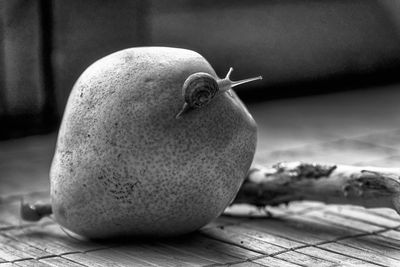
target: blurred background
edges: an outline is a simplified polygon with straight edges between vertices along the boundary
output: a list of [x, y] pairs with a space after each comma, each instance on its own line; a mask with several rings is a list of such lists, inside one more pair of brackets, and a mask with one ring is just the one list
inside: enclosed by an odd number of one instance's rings
[[249, 1], [227, 0], [216, 1], [188, 0], [163, 1], [159, 0], [122, 0], [116, 1], [94, 0], [77, 1], [59, 0], [0, 0], [0, 139], [5, 139], [57, 130], [70, 90], [77, 78], [94, 61], [112, 52], [129, 47], [153, 45], [180, 47], [194, 50], [206, 57], [220, 76], [224, 76], [230, 66], [235, 68], [233, 79], [262, 75], [264, 80], [237, 90], [240, 96], [247, 103], [263, 100], [329, 93], [353, 89], [363, 89], [382, 84], [392, 84], [399, 81], [400, 59], [400, 1], [388, 0], [331, 0], [327, 1], [307, 0], [266, 1], [256, 0]]

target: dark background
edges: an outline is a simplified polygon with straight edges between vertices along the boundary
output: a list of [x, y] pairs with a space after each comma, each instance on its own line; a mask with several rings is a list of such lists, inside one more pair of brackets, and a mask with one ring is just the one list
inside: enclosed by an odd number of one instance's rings
[[69, 92], [78, 76], [94, 61], [110, 53], [129, 47], [153, 45], [180, 47], [195, 50], [207, 58], [220, 76], [224, 76], [231, 65], [235, 70], [231, 78], [238, 79], [261, 75], [265, 79], [237, 91], [242, 99], [247, 102], [353, 89], [364, 89], [376, 84], [386, 84], [398, 81], [400, 66], [400, 2], [393, 0], [339, 0], [319, 1], [315, 0], [223, 1], [180, 0], [174, 1], [150, 0], [122, 0], [116, 1], [94, 0], [77, 1], [59, 0], [0, 0], [0, 139], [46, 132], [57, 129]]

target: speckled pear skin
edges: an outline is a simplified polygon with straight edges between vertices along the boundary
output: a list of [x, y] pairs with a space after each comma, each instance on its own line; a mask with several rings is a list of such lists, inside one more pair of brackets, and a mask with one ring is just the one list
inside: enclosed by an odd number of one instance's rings
[[206, 72], [217, 78], [216, 74], [208, 62], [199, 54], [189, 50], [161, 47], [143, 47], [123, 50], [102, 58], [89, 67], [76, 82], [69, 97], [60, 129], [55, 153], [50, 172], [52, 206], [56, 221], [67, 229], [89, 238], [109, 238], [128, 235], [157, 237], [184, 234], [200, 228], [221, 214], [237, 193], [253, 159], [256, 145], [256, 123], [236, 95], [232, 97], [224, 93], [213, 99], [209, 105], [197, 110], [191, 110], [179, 119], [174, 118], [183, 106], [182, 85], [187, 77], [196, 72]]

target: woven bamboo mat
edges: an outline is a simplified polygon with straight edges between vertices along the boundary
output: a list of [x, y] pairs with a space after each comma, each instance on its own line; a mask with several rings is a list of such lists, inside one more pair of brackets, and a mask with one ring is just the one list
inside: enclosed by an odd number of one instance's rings
[[355, 207], [329, 206], [314, 202], [297, 202], [286, 206], [271, 208], [264, 211], [255, 211], [254, 217], [222, 216], [196, 233], [177, 238], [151, 241], [125, 240], [119, 242], [101, 243], [78, 239], [74, 236], [69, 236], [49, 218], [35, 224], [20, 222], [18, 213], [19, 200], [1, 204], [0, 211], [0, 266], [173, 266], [210, 266], [227, 264], [241, 266], [340, 266], [344, 265], [379, 266], [400, 266], [400, 218], [394, 211], [381, 209], [371, 210]]
[[[19, 208], [21, 197], [28, 201], [48, 198], [48, 170], [54, 148], [55, 134], [46, 136], [37, 136], [17, 140], [0, 142], [0, 267], [11, 266], [218, 266], [222, 265], [247, 266], [400, 266], [400, 215], [389, 209], [365, 209], [360, 207], [329, 205], [317, 202], [294, 202], [287, 205], [257, 209], [247, 206], [235, 206], [230, 209], [228, 215], [222, 216], [195, 233], [177, 238], [158, 240], [129, 240], [102, 243], [79, 239], [68, 235], [48, 217], [39, 223], [26, 223], [19, 219]], [[373, 119], [386, 115], [387, 120], [398, 118], [387, 116], [389, 105], [384, 105], [361, 116], [365, 111], [362, 106], [350, 107], [358, 94], [346, 94], [349, 102], [341, 103], [341, 109], [330, 112], [329, 103], [335, 99], [322, 97], [301, 99], [294, 102], [290, 100], [270, 103], [264, 106], [249, 106], [260, 126], [260, 147], [256, 156], [257, 163], [270, 164], [282, 160], [313, 160], [362, 165], [393, 166], [400, 158], [400, 130], [388, 123]], [[363, 101], [368, 107], [378, 97], [370, 92], [371, 97]], [[279, 116], [290, 116], [291, 125], [283, 124]], [[392, 92], [385, 104], [398, 92]], [[353, 116], [353, 122], [347, 115], [350, 111]], [[330, 115], [330, 124], [324, 124]]]

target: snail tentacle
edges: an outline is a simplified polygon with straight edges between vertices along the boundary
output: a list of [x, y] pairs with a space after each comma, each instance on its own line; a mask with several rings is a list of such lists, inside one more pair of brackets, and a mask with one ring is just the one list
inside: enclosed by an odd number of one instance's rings
[[225, 92], [225, 91], [229, 93], [232, 88], [245, 83], [251, 82], [257, 80], [262, 80], [262, 76], [259, 76], [251, 78], [235, 81], [230, 80], [230, 76], [233, 70], [233, 68], [231, 67], [228, 72], [225, 78], [218, 81], [218, 85], [219, 85], [221, 91]]

